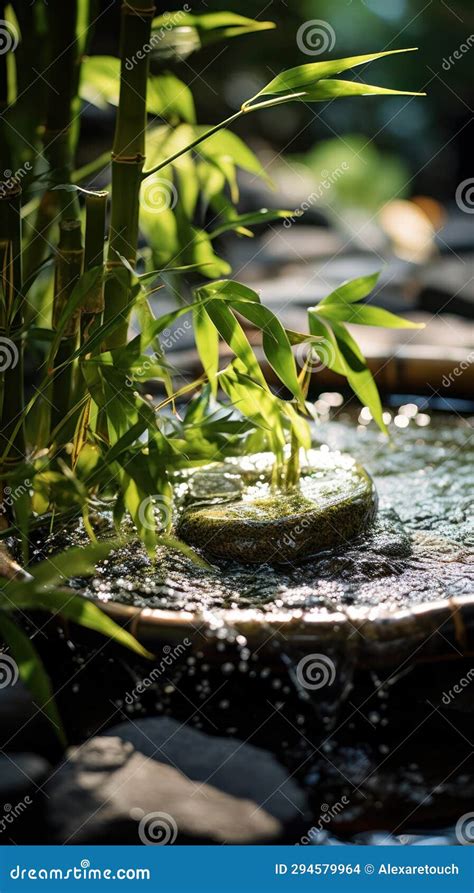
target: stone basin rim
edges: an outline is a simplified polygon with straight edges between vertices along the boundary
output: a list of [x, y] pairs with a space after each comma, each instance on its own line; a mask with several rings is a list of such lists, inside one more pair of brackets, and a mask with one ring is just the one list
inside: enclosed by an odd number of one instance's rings
[[330, 614], [307, 614], [301, 618], [288, 611], [273, 614], [268, 619], [253, 609], [224, 609], [218, 612], [195, 612], [163, 610], [158, 608], [135, 607], [88, 597], [119, 624], [125, 626], [141, 643], [152, 651], [154, 645], [178, 642], [199, 630], [205, 634], [199, 638], [199, 649], [211, 659], [217, 640], [214, 633], [224, 625], [237, 634], [244, 635], [250, 645], [271, 653], [279, 633], [289, 648], [299, 649], [302, 653], [325, 647], [350, 653], [356, 665], [365, 668], [395, 664], [411, 659], [414, 663], [474, 656], [474, 594], [421, 603], [410, 609], [389, 610], [371, 606], [335, 611]]

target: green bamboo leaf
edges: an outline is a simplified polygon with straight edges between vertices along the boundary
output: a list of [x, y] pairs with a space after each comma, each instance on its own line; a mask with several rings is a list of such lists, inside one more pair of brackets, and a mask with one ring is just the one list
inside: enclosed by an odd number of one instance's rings
[[217, 376], [219, 365], [219, 345], [218, 332], [204, 306], [201, 306], [194, 309], [193, 314], [193, 325], [196, 345], [203, 368], [207, 376], [213, 394], [216, 396], [218, 387]]
[[66, 746], [66, 741], [63, 726], [55, 703], [51, 682], [40, 657], [36, 649], [27, 635], [6, 615], [4, 611], [0, 611], [0, 633], [10, 650], [11, 654], [17, 665], [20, 677], [30, 692], [35, 703], [48, 718], [52, 725], [62, 745]]
[[374, 419], [385, 434], [387, 429], [383, 420], [383, 413], [379, 393], [372, 375], [357, 344], [343, 324], [334, 320], [322, 319], [316, 308], [309, 308], [308, 312], [309, 328], [312, 333], [323, 336], [325, 340], [321, 345], [314, 345], [313, 349], [325, 365], [337, 374], [346, 378], [348, 383], [361, 402], [369, 408]]
[[69, 548], [65, 551], [32, 566], [30, 570], [33, 579], [29, 585], [36, 587], [53, 586], [72, 577], [81, 577], [93, 574], [97, 563], [107, 557], [113, 549], [118, 547], [118, 541]]
[[323, 307], [319, 307], [318, 311], [320, 315], [332, 320], [340, 321], [355, 324], [371, 326], [378, 326], [388, 328], [424, 328], [424, 324], [411, 321], [394, 314], [382, 308], [370, 305], [350, 304], [332, 302]]
[[196, 120], [196, 115], [193, 96], [191, 91], [187, 85], [169, 71], [149, 78], [147, 96], [147, 112], [159, 116], [166, 120], [176, 118], [187, 123], [194, 124]]
[[99, 56], [86, 56], [82, 61], [81, 69], [80, 94], [82, 99], [100, 109], [105, 110], [108, 104], [118, 106], [120, 82], [120, 60], [112, 56], [97, 55]]
[[212, 300], [206, 304], [207, 312], [219, 333], [242, 363], [247, 373], [258, 381], [262, 386], [266, 387], [265, 380], [254, 352], [242, 327], [228, 307], [222, 301]]
[[347, 330], [344, 325], [332, 321], [331, 325], [336, 341], [341, 361], [345, 369], [344, 373], [350, 386], [363, 405], [367, 406], [370, 410], [372, 415], [382, 432], [387, 433], [386, 425], [383, 420], [383, 412], [379, 394], [373, 377], [357, 344]]
[[30, 590], [35, 588], [29, 584], [23, 584], [15, 588], [15, 594], [9, 587], [9, 597], [20, 610], [40, 610], [58, 614], [79, 625], [97, 632], [142, 656], [147, 657], [151, 656], [130, 633], [121, 627], [91, 601], [70, 591], [51, 588], [41, 594]]
[[197, 14], [191, 12], [179, 11], [175, 13], [166, 13], [153, 19], [152, 26], [152, 35], [153, 55], [168, 57], [175, 55], [179, 58], [185, 58], [202, 47], [218, 41], [266, 30], [273, 29], [275, 24], [269, 21], [260, 21], [243, 16], [233, 12], [222, 11]]
[[[248, 102], [252, 102], [261, 96], [276, 95], [299, 91], [305, 92], [320, 80], [383, 57], [400, 53], [413, 51], [418, 48], [407, 48], [409, 49], [390, 50], [376, 53], [354, 56], [336, 60], [323, 61], [301, 65], [283, 72], [278, 75]], [[244, 106], [249, 105], [245, 102]]]
[[234, 215], [229, 217], [226, 222], [221, 224], [211, 231], [210, 238], [213, 239], [228, 231], [238, 230], [243, 227], [258, 225], [280, 219], [283, 219], [294, 216], [294, 211], [276, 210], [268, 210], [264, 208], [258, 211], [244, 214], [237, 214], [234, 210]]
[[312, 351], [318, 356], [321, 363], [334, 372], [342, 376], [346, 376], [346, 368], [341, 359], [335, 337], [332, 331], [316, 312], [316, 308], [308, 308], [308, 323], [311, 334], [320, 340], [319, 344], [316, 343], [312, 345]]
[[259, 303], [235, 299], [230, 302], [233, 309], [246, 318], [262, 331], [262, 345], [266, 358], [280, 380], [291, 393], [303, 404], [304, 399], [298, 379], [295, 362], [289, 338], [282, 324], [270, 309]]
[[[243, 140], [230, 130], [225, 129], [215, 133], [199, 146], [199, 155], [210, 161], [216, 163], [231, 162], [234, 167], [240, 168], [271, 183], [270, 179], [258, 158]], [[187, 143], [201, 136], [208, 131], [208, 126], [198, 126], [193, 128], [187, 139]]]
[[375, 287], [381, 275], [381, 270], [375, 273], [345, 281], [321, 301], [318, 305], [319, 308], [329, 303], [334, 303], [344, 302], [353, 303], [361, 300], [368, 296]]
[[255, 381], [245, 373], [245, 365], [237, 359], [226, 368], [220, 375], [219, 379], [222, 387], [236, 409], [260, 428], [264, 430], [271, 448], [277, 456], [282, 456], [286, 440], [282, 420], [283, 416], [281, 402], [270, 391], [267, 386]]
[[355, 96], [382, 95], [396, 95], [415, 96], [426, 95], [418, 92], [391, 89], [363, 83], [358, 81], [348, 81], [332, 79], [328, 80], [323, 79], [305, 90], [302, 98], [305, 101], [326, 101], [341, 98]]
[[162, 27], [171, 28], [193, 26], [204, 32], [209, 32], [218, 29], [231, 27], [246, 28], [253, 31], [266, 30], [276, 28], [275, 23], [268, 21], [261, 21], [244, 16], [234, 12], [222, 11], [199, 13], [180, 11], [174, 14], [168, 12], [153, 19], [152, 29], [156, 30]]

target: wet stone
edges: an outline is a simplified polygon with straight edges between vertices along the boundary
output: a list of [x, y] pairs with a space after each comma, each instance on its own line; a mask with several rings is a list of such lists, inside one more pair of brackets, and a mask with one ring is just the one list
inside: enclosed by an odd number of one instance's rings
[[310, 450], [308, 465], [303, 471], [299, 485], [290, 491], [274, 493], [267, 481], [263, 480], [245, 488], [242, 499], [233, 502], [204, 507], [189, 508], [182, 514], [178, 526], [178, 534], [187, 542], [216, 557], [239, 559], [255, 563], [269, 562], [274, 563], [299, 561], [331, 548], [345, 544], [367, 527], [374, 516], [376, 508], [376, 495], [371, 479], [364, 469], [349, 456], [335, 451]]
[[[95, 578], [80, 583], [86, 594], [133, 605], [166, 610], [221, 613], [227, 609], [252, 609], [259, 620], [304, 612], [309, 619], [346, 608], [377, 609], [385, 613], [460, 596], [472, 595], [474, 587], [474, 516], [472, 510], [474, 456], [471, 419], [418, 412], [411, 405], [409, 416], [392, 409], [392, 439], [388, 443], [372, 422], [356, 425], [352, 416], [338, 411], [337, 421], [319, 422], [314, 435], [330, 449], [350, 454], [367, 469], [375, 483], [380, 505], [374, 524], [348, 543], [321, 553], [309, 560], [265, 566], [265, 574], [247, 561], [219, 559], [203, 569], [180, 552], [164, 546], [158, 547], [155, 561], [140, 565], [137, 557], [146, 555], [137, 543], [129, 543], [113, 555], [107, 566], [99, 568]], [[265, 486], [265, 475], [245, 460], [224, 463], [231, 476], [241, 466], [245, 488]], [[116, 578], [109, 571], [116, 563], [127, 570]], [[74, 542], [87, 542], [87, 534], [76, 529]], [[395, 428], [394, 420], [404, 420], [404, 427]], [[207, 496], [223, 500], [214, 490]], [[194, 505], [203, 499], [202, 487]], [[321, 408], [327, 405], [322, 394]]]

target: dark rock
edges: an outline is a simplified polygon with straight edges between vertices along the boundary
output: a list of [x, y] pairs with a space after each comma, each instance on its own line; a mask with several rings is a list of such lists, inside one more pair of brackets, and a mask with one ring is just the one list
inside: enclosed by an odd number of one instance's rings
[[44, 795], [41, 788], [50, 770], [49, 764], [36, 754], [11, 752], [0, 756], [0, 845], [7, 845], [23, 843], [42, 843], [42, 833], [44, 805]]
[[[142, 737], [152, 752], [151, 757], [145, 754], [145, 748], [135, 749], [132, 743], [116, 735], [91, 739], [81, 747], [70, 749], [64, 764], [47, 785], [49, 826], [54, 841], [64, 844], [139, 844], [203, 843], [210, 844], [259, 844], [280, 842], [284, 835], [280, 821], [250, 799], [239, 799], [221, 791], [209, 783], [190, 780], [178, 768], [157, 761], [157, 750], [150, 740], [151, 730], [148, 726]], [[160, 740], [165, 741], [169, 736], [162, 727]]]
[[297, 784], [293, 781], [271, 753], [231, 737], [227, 738], [209, 736], [171, 718], [147, 718], [133, 723], [124, 722], [110, 729], [106, 734], [128, 742], [138, 751], [150, 758], [174, 766], [194, 781], [208, 784], [227, 794], [240, 798], [250, 799], [281, 823], [289, 831], [290, 839], [294, 828], [306, 819], [306, 797]]

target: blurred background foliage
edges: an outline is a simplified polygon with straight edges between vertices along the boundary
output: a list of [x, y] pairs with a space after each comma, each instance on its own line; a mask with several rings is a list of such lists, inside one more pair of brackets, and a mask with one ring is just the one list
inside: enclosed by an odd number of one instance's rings
[[[419, 46], [420, 53], [373, 64], [368, 81], [428, 92], [425, 99], [386, 97], [383, 102], [340, 101], [306, 107], [298, 104], [270, 111], [239, 123], [238, 131], [269, 165], [277, 155], [297, 156], [315, 169], [328, 168], [324, 154], [331, 148], [331, 169], [338, 165], [332, 141], [336, 138], [350, 152], [365, 147], [358, 174], [352, 166], [351, 176], [342, 178], [346, 201], [352, 188], [355, 196], [367, 195], [367, 182], [372, 186], [371, 202], [422, 193], [446, 202], [453, 201], [457, 184], [472, 174], [474, 86], [472, 71], [474, 47], [449, 63], [449, 59], [474, 33], [474, 4], [469, 0], [320, 0], [232, 0], [190, 3], [193, 13], [231, 9], [239, 14], [276, 22], [277, 29], [207, 46], [179, 62], [166, 65], [193, 89], [200, 122], [212, 123], [225, 116], [281, 69], [331, 56], [336, 58], [388, 48]], [[295, 38], [302, 23], [316, 19], [326, 21], [336, 33], [333, 48], [320, 56], [302, 55]], [[116, 4], [101, 0], [103, 6], [91, 49], [92, 54], [116, 53], [118, 22]], [[83, 124], [93, 140], [99, 126], [111, 127], [113, 122], [103, 115]], [[183, 3], [168, 1], [158, 5], [158, 12], [180, 10]], [[383, 182], [375, 189], [377, 179]]]

